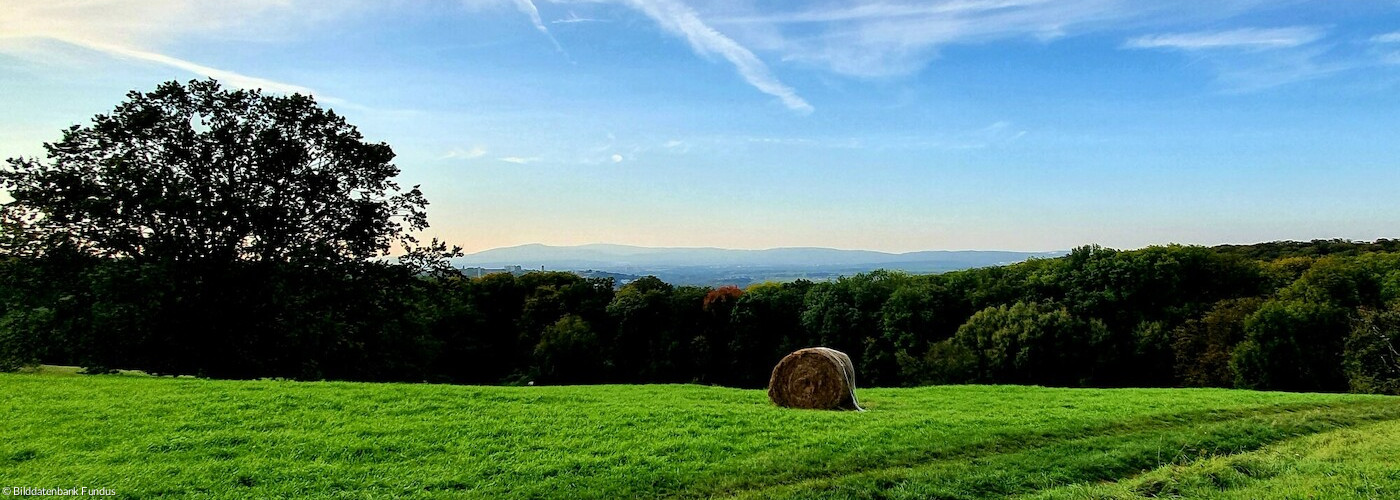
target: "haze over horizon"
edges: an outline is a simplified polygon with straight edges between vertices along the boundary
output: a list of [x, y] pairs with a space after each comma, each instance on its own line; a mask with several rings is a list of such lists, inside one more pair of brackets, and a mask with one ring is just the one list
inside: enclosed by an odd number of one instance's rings
[[[542, 243], [528, 243], [489, 248], [483, 251], [530, 247], [567, 248], [616, 247], [657, 250], [680, 249], [692, 250], [697, 249], [729, 250], [744, 251], [759, 251], [793, 249], [814, 249], [848, 251], [864, 251], [896, 254], [929, 251], [1001, 251], [1001, 249], [956, 249], [933, 248], [904, 251], [889, 251], [864, 248], [855, 248], [812, 246], [783, 246], [752, 248], [744, 248], [709, 246], [656, 246], [623, 244], [599, 242], [563, 245], [557, 245]], [[1042, 249], [1047, 252], [1060, 251], [1069, 249]]]
[[814, 247], [902, 252], [929, 250], [1051, 251], [1095, 243], [1120, 249], [1171, 243], [1211, 245], [1338, 238], [1364, 240], [1398, 236], [1400, 204], [1391, 203], [1400, 181], [1400, 5], [1393, 1], [1315, 2], [1244, 0], [1173, 2], [994, 0], [852, 2], [473, 0], [437, 3], [332, 2], [241, 0], [212, 4], [176, 0], [0, 2], [0, 158], [36, 155], [64, 129], [111, 110], [129, 90], [151, 91], [161, 81], [213, 77], [230, 86], [307, 93], [398, 153], [402, 185], [423, 185], [434, 235], [475, 251], [533, 243], [752, 249]]

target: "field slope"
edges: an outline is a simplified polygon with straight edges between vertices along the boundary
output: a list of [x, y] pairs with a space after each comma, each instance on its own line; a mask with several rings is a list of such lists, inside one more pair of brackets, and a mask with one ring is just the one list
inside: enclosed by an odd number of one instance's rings
[[864, 413], [797, 411], [771, 407], [762, 391], [679, 385], [560, 387], [507, 387], [178, 379], [131, 376], [62, 376], [0, 373], [0, 479], [5, 487], [112, 488], [120, 497], [311, 498], [417, 497], [434, 498], [1002, 498], [1121, 498], [1167, 496], [1242, 498], [1296, 496], [1400, 498], [1400, 399], [1392, 397], [1164, 389], [1096, 390], [1000, 386], [967, 386], [860, 390]]

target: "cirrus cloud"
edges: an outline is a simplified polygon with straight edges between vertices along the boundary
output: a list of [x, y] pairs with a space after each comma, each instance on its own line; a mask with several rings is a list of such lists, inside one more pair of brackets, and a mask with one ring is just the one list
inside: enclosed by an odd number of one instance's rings
[[242, 39], [278, 39], [300, 31], [309, 23], [326, 22], [350, 13], [363, 11], [368, 4], [356, 1], [311, 4], [273, 0], [236, 0], [207, 4], [173, 0], [115, 1], [48, 0], [41, 2], [18, 0], [0, 0], [0, 49], [0, 53], [42, 62], [61, 57], [65, 46], [94, 51], [114, 58], [170, 67], [199, 76], [214, 78], [234, 87], [263, 89], [271, 92], [316, 95], [321, 101], [344, 104], [343, 100], [319, 94], [307, 86], [250, 75], [173, 56], [161, 48], [176, 44], [186, 37], [211, 35]]
[[717, 54], [733, 65], [744, 80], [760, 91], [776, 97], [788, 108], [803, 113], [811, 113], [814, 108], [793, 89], [782, 83], [754, 53], [729, 37], [705, 23], [697, 12], [678, 0], [626, 0], [626, 4], [647, 15], [665, 30], [683, 38], [697, 54], [704, 55]]
[[1264, 50], [1296, 47], [1317, 41], [1325, 35], [1325, 30], [1317, 27], [1305, 26], [1266, 29], [1254, 28], [1245, 28], [1222, 31], [1179, 33], [1142, 36], [1129, 40], [1123, 46], [1127, 48], [1150, 49], [1206, 50], [1211, 49], [1235, 49]]

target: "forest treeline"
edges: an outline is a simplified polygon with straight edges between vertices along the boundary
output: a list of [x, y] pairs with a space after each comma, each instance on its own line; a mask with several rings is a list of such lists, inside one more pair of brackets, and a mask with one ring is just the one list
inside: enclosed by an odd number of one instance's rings
[[379, 260], [312, 269], [273, 264], [247, 264], [217, 271], [53, 251], [40, 258], [10, 257], [0, 262], [4, 286], [0, 338], [8, 367], [38, 362], [81, 365], [94, 372], [120, 368], [225, 378], [270, 377], [489, 384], [533, 382], [543, 384], [688, 382], [763, 387], [774, 363], [792, 349], [826, 345], [853, 355], [862, 386], [900, 386], [947, 383], [1002, 383], [1065, 386], [1206, 386], [1305, 391], [1400, 392], [1400, 254], [1393, 239], [1361, 244], [1338, 240], [1213, 247], [1167, 245], [1123, 252], [1089, 245], [1064, 257], [931, 275], [879, 271], [823, 282], [764, 283], [747, 288], [674, 286], [649, 276], [616, 288], [611, 279], [587, 279], [565, 272], [500, 273], [477, 278], [418, 272], [412, 267]]
[[91, 374], [121, 369], [212, 377], [551, 384], [681, 382], [760, 387], [782, 355], [799, 348], [825, 345], [852, 355], [861, 385], [890, 386], [947, 383], [1002, 383], [1071, 386], [1209, 386], [1308, 391], [1400, 392], [1400, 242], [1313, 241], [1218, 247], [1164, 246], [1124, 252], [1087, 245], [1064, 257], [927, 276], [878, 271], [824, 282], [765, 283], [742, 289], [674, 286], [651, 276], [624, 284], [555, 271], [466, 278], [447, 264], [461, 249], [414, 238], [427, 227], [427, 201], [419, 187], [400, 188], [390, 146], [365, 140], [356, 128], [309, 96], [224, 88], [214, 80], [163, 83], [150, 92], [133, 91], [109, 113], [64, 130], [42, 158], [8, 158], [0, 168], [0, 187], [10, 200], [0, 204], [0, 371], [42, 363], [84, 366]]

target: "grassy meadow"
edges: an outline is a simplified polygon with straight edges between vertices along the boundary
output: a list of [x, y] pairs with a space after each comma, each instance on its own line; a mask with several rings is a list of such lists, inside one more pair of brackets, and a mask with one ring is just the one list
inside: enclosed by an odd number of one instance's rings
[[866, 412], [801, 411], [773, 407], [763, 391], [687, 385], [513, 387], [266, 381], [230, 381], [126, 375], [80, 376], [48, 370], [37, 374], [0, 374], [0, 481], [5, 487], [111, 488], [124, 498], [369, 498], [392, 497], [435, 498], [1070, 498], [1203, 497], [1400, 498], [1400, 397], [1276, 393], [1207, 389], [1060, 389], [1012, 386], [958, 386], [858, 390]]

